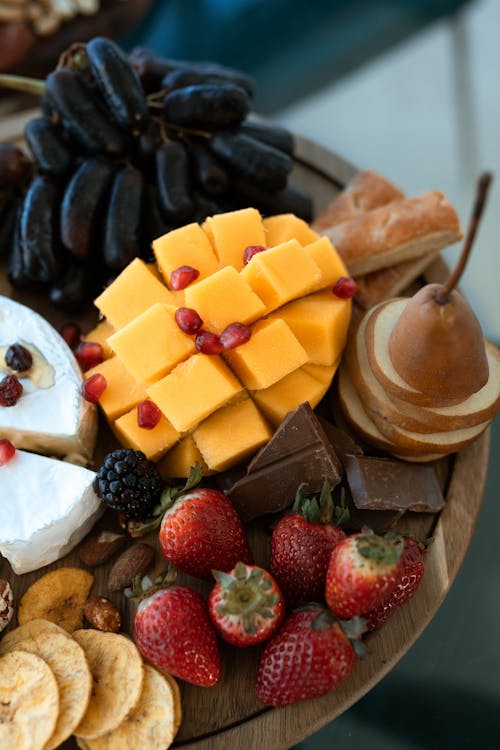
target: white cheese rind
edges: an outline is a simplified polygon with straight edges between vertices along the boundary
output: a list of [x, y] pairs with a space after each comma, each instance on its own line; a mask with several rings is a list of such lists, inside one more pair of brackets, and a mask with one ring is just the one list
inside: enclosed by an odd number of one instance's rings
[[85, 468], [59, 460], [17, 450], [14, 458], [0, 468], [0, 551], [9, 561], [15, 573], [22, 574], [42, 567], [62, 557], [72, 550], [90, 530], [105, 508], [91, 486], [96, 474]]
[[89, 459], [92, 453], [97, 431], [96, 408], [81, 396], [82, 376], [73, 354], [63, 339], [49, 323], [32, 310], [0, 295], [0, 347], [5, 347], [22, 340], [36, 347], [54, 370], [54, 384], [48, 388], [36, 388], [28, 378], [19, 377], [23, 386], [23, 393], [17, 404], [11, 407], [0, 407], [0, 437], [7, 438], [18, 448], [62, 456], [69, 454], [77, 454]]

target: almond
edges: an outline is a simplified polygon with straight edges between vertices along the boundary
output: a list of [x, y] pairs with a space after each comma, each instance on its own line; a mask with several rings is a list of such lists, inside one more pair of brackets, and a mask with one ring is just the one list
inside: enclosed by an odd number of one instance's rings
[[137, 542], [120, 555], [111, 568], [108, 579], [108, 591], [116, 591], [125, 588], [131, 585], [135, 577], [144, 575], [153, 564], [155, 556], [155, 552], [152, 547], [142, 542]]
[[111, 601], [104, 597], [100, 596], [91, 596], [87, 601], [84, 608], [84, 614], [87, 621], [95, 628], [101, 631], [108, 632], [119, 632], [121, 627], [121, 618], [119, 610]]
[[103, 563], [110, 559], [124, 544], [128, 540], [125, 535], [107, 530], [102, 530], [93, 533], [86, 538], [79, 548], [79, 556], [81, 561], [89, 567], [94, 567]]

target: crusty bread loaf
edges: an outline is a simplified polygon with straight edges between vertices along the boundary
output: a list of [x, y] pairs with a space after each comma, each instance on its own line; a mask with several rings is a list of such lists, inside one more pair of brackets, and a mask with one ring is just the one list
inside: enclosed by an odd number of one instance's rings
[[416, 258], [398, 263], [392, 266], [374, 271], [357, 278], [358, 291], [355, 298], [357, 303], [363, 310], [367, 310], [380, 302], [392, 297], [398, 296], [408, 288], [428, 267], [435, 259], [438, 251], [434, 251]]
[[354, 218], [322, 231], [330, 239], [344, 260], [351, 275], [355, 278], [373, 271], [425, 255], [432, 254], [457, 241], [462, 237], [458, 216], [442, 191], [430, 191], [416, 197], [400, 199], [359, 215]]

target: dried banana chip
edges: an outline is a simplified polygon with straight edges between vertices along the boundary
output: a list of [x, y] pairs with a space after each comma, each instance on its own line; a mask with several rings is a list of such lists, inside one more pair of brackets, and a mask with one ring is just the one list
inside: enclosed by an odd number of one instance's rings
[[162, 671], [162, 675], [166, 678], [169, 683], [173, 693], [174, 705], [174, 733], [177, 734], [181, 724], [183, 715], [182, 706], [181, 690], [178, 683], [174, 677], [168, 673]]
[[71, 635], [54, 623], [44, 619], [37, 618], [29, 621], [6, 633], [0, 642], [0, 656], [13, 650], [15, 645], [20, 642], [34, 637], [44, 633], [59, 633], [64, 635], [71, 640]]
[[31, 620], [41, 618], [51, 621], [70, 633], [82, 627], [83, 623], [83, 609], [94, 580], [92, 574], [79, 568], [61, 567], [47, 573], [30, 586], [21, 599], [18, 612], [18, 619], [20, 626]]
[[76, 631], [73, 636], [83, 649], [87, 657], [93, 679], [92, 696], [87, 710], [80, 724], [75, 730], [75, 734], [81, 737], [88, 743], [89, 739], [97, 737], [116, 729], [138, 703], [142, 690], [144, 678], [144, 665], [138, 649], [130, 639], [124, 635], [88, 629]]
[[56, 679], [51, 669], [39, 656], [21, 651], [13, 651], [0, 658], [0, 747], [18, 750], [42, 750], [54, 731], [59, 714], [59, 695]]

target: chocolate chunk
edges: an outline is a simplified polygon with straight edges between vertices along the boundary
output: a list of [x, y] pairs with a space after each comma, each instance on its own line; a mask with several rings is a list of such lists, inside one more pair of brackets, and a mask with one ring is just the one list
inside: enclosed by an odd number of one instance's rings
[[305, 494], [319, 492], [326, 478], [332, 489], [340, 482], [342, 471], [340, 460], [319, 421], [308, 404], [304, 402], [293, 412], [287, 415], [270, 440], [249, 464], [247, 476], [236, 482], [228, 493], [243, 520], [247, 521], [268, 513], [275, 513], [285, 509], [293, 502], [298, 486], [303, 482]]
[[363, 448], [349, 434], [322, 417], [319, 418], [320, 423], [343, 463], [343, 457], [347, 454], [363, 454], [364, 452]]
[[346, 455], [344, 458], [346, 473], [354, 504], [358, 508], [363, 510], [406, 511], [437, 513], [444, 507], [444, 498], [434, 468], [427, 464], [414, 464], [382, 458], [357, 455]]

